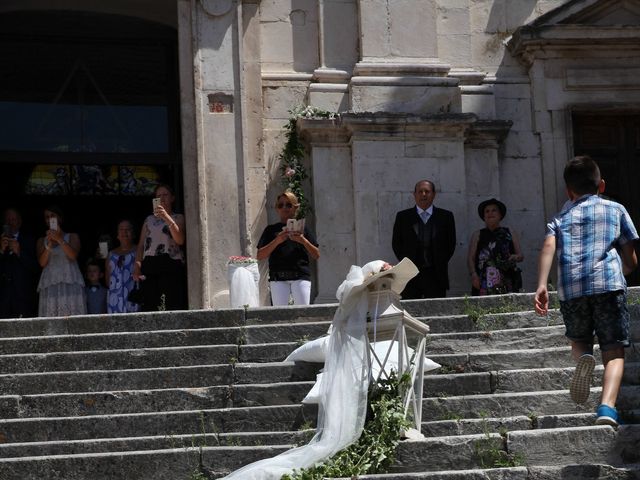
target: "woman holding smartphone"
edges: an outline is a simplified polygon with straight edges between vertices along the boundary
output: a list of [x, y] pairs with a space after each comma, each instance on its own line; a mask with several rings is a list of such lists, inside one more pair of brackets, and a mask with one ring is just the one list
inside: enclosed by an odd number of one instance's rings
[[187, 309], [186, 292], [186, 275], [184, 254], [182, 248], [185, 242], [185, 220], [182, 214], [173, 213], [172, 208], [175, 197], [171, 188], [165, 184], [158, 184], [154, 190], [153, 207], [153, 214], [147, 217], [144, 222], [139, 239], [133, 273], [134, 281], [141, 281], [142, 311], [173, 310]]
[[37, 241], [36, 250], [38, 261], [43, 270], [40, 279], [37, 289], [39, 293], [39, 316], [43, 317], [77, 315], [86, 314], [86, 302], [84, 289], [85, 283], [77, 263], [77, 257], [80, 250], [80, 240], [77, 234], [64, 232], [62, 226], [64, 215], [59, 207], [52, 205], [44, 209], [44, 218], [48, 228], [46, 235]]
[[309, 258], [318, 259], [320, 255], [317, 242], [309, 230], [305, 227], [303, 232], [290, 230], [287, 226], [288, 221], [294, 219], [299, 205], [298, 198], [289, 190], [278, 195], [276, 202], [276, 208], [280, 221], [265, 228], [258, 243], [257, 260], [269, 259], [269, 281], [273, 306], [288, 305], [291, 296], [294, 305], [308, 305], [310, 301], [310, 294], [311, 288]]

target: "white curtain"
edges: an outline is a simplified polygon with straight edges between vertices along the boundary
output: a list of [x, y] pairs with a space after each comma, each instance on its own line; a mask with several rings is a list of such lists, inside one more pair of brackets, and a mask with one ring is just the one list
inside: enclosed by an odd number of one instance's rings
[[369, 361], [366, 334], [366, 318], [368, 307], [368, 297], [366, 288], [357, 289], [363, 282], [365, 276], [380, 270], [385, 262], [378, 261], [367, 264], [363, 268], [352, 266], [347, 278], [339, 287], [336, 295], [340, 303], [333, 319], [322, 384], [321, 388], [318, 414], [317, 433], [307, 445], [290, 450], [272, 458], [259, 461], [244, 467], [223, 478], [227, 480], [279, 480], [283, 474], [291, 473], [295, 469], [311, 467], [332, 456], [358, 439], [363, 429], [366, 414], [369, 371]]

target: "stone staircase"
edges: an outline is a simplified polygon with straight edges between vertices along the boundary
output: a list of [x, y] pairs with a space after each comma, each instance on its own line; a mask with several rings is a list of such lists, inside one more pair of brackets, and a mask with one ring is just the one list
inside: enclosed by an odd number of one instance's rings
[[[310, 439], [316, 409], [299, 403], [313, 384], [319, 365], [281, 362], [298, 344], [326, 333], [336, 305], [320, 305], [303, 308], [263, 308], [38, 319], [0, 320], [0, 480], [191, 479], [200, 467], [213, 479], [254, 460], [274, 455]], [[365, 479], [463, 479], [519, 480], [640, 478], [640, 426], [633, 423], [640, 412], [640, 355], [628, 348], [624, 384], [618, 404], [629, 423], [617, 429], [593, 424], [602, 368], [598, 365], [589, 403], [576, 407], [566, 391], [573, 368], [558, 311], [543, 319], [531, 312], [532, 294], [518, 294], [509, 296], [403, 302], [408, 312], [430, 325], [428, 356], [444, 366], [426, 377], [423, 404], [423, 441], [402, 442], [392, 473], [359, 477]], [[630, 289], [629, 297], [632, 314], [632, 338], [640, 338], [640, 289]]]

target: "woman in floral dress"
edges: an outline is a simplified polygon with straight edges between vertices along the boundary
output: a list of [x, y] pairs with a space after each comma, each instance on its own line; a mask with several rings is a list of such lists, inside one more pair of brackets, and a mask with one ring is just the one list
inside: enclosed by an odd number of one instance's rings
[[472, 295], [485, 295], [500, 294], [519, 291], [521, 287], [521, 273], [515, 263], [523, 261], [519, 240], [515, 232], [511, 232], [508, 228], [502, 227], [500, 223], [506, 214], [506, 206], [497, 199], [493, 198], [482, 202], [478, 205], [478, 213], [485, 223], [485, 228], [474, 232], [471, 238], [467, 260], [472, 284]]
[[122, 220], [118, 225], [117, 238], [119, 242], [119, 246], [110, 252], [106, 260], [106, 283], [108, 287], [107, 308], [108, 313], [117, 313], [138, 312], [138, 305], [128, 300], [129, 294], [135, 287], [135, 282], [133, 278], [133, 272], [135, 261], [137, 247], [133, 242], [133, 227], [131, 222], [127, 220]]

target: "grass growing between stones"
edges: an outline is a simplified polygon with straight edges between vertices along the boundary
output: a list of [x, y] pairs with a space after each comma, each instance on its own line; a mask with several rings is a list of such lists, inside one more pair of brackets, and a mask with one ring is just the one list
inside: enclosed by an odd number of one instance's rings
[[506, 448], [506, 437], [508, 433], [506, 427], [501, 427], [498, 432], [501, 436], [503, 449], [498, 447], [491, 436], [491, 428], [484, 415], [480, 415], [483, 419], [483, 425], [482, 427], [485, 437], [475, 442], [474, 446], [475, 450], [475, 454], [480, 464], [483, 469], [494, 468], [506, 468], [522, 466], [526, 463], [524, 457], [520, 454], [509, 453]]
[[506, 319], [501, 317], [495, 317], [490, 315], [508, 313], [519, 310], [519, 306], [509, 299], [505, 298], [501, 300], [500, 304], [485, 308], [471, 301], [467, 295], [464, 303], [463, 314], [468, 316], [473, 322], [478, 330], [486, 332], [493, 330], [505, 329], [507, 325]]
[[400, 440], [401, 432], [411, 426], [405, 417], [401, 394], [410, 384], [410, 375], [406, 374], [399, 378], [394, 375], [388, 380], [379, 379], [376, 385], [372, 386], [369, 392], [369, 410], [364, 429], [358, 441], [341, 451], [321, 465], [306, 469], [295, 470], [292, 474], [283, 476], [281, 480], [322, 480], [323, 478], [352, 477], [369, 473], [384, 473], [395, 460], [395, 452]]

